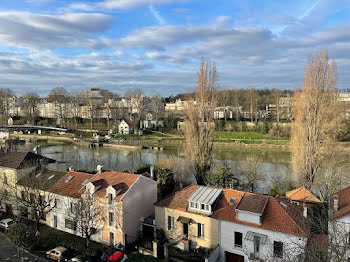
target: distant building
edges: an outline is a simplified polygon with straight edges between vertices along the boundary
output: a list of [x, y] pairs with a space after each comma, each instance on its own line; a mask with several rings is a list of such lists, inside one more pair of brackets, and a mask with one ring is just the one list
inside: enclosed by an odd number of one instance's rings
[[121, 134], [134, 134], [134, 127], [132, 121], [129, 119], [122, 119], [119, 124], [118, 127], [118, 133]]

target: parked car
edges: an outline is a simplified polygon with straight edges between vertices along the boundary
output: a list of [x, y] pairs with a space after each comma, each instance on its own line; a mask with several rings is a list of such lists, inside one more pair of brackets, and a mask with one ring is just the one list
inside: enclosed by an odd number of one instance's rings
[[120, 251], [115, 252], [112, 256], [111, 255], [108, 259], [109, 262], [123, 262], [127, 261], [127, 255]]
[[57, 247], [46, 252], [47, 257], [59, 261], [57, 262], [63, 261], [68, 259], [69, 251], [67, 248], [63, 247], [59, 246], [61, 247]]
[[72, 258], [69, 260], [67, 261], [72, 262], [91, 262], [92, 260], [89, 256], [79, 255], [77, 256], [76, 256]]
[[0, 221], [0, 227], [5, 230], [7, 231], [14, 223], [14, 220], [10, 218], [7, 218]]

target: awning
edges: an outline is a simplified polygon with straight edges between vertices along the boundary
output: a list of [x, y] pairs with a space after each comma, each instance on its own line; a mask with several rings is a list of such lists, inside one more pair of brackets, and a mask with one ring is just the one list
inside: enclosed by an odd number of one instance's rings
[[267, 236], [265, 235], [250, 231], [248, 231], [246, 235], [245, 239], [250, 241], [254, 241], [254, 238], [257, 237], [259, 238], [260, 242], [260, 244], [265, 244], [267, 241]]
[[191, 218], [183, 217], [184, 216], [179, 216], [177, 220], [178, 221], [182, 223], [190, 224], [189, 223], [191, 222]]

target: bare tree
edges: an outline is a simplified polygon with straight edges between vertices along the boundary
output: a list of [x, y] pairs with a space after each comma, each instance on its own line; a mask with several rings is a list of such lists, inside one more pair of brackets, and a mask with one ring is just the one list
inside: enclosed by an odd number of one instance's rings
[[68, 108], [69, 108], [70, 113], [69, 114], [72, 118], [74, 122], [75, 129], [78, 129], [78, 119], [80, 115], [80, 114], [79, 110], [82, 103], [81, 99], [82, 100], [80, 95], [78, 94], [70, 94], [68, 98], [69, 104]]
[[25, 207], [31, 212], [32, 218], [36, 224], [36, 230], [39, 231], [40, 227], [40, 220], [46, 220], [46, 215], [56, 206], [56, 202], [55, 195], [47, 190], [51, 185], [50, 180], [46, 179], [41, 179], [40, 172], [35, 175], [33, 174], [25, 176], [21, 178], [20, 183], [21, 187], [18, 188], [19, 192], [19, 196], [20, 205]]
[[316, 176], [321, 175], [320, 171], [324, 162], [328, 160], [335, 147], [334, 142], [337, 133], [338, 117], [337, 91], [335, 85], [335, 74], [336, 66], [334, 62], [329, 62], [327, 51], [321, 50], [314, 56], [310, 57], [305, 71], [303, 91], [296, 91], [293, 100], [293, 113], [294, 119], [291, 130], [291, 142], [292, 164], [294, 171], [307, 187], [314, 183]]
[[49, 98], [55, 103], [56, 111], [56, 118], [59, 120], [60, 126], [65, 127], [66, 121], [67, 110], [68, 94], [67, 90], [63, 87], [56, 87], [52, 89], [49, 94]]
[[102, 228], [105, 222], [105, 216], [103, 208], [99, 202], [95, 201], [93, 197], [89, 194], [83, 194], [75, 204], [72, 210], [70, 210], [71, 216], [75, 221], [80, 229], [82, 237], [86, 239], [86, 246], [88, 247], [90, 242], [91, 236], [99, 232]]
[[31, 92], [32, 93], [27, 93], [23, 95], [20, 99], [21, 111], [22, 109], [27, 116], [29, 121], [29, 122], [33, 123], [34, 122], [34, 118], [37, 114], [37, 108], [39, 101], [40, 103], [40, 98], [38, 94]]
[[257, 185], [264, 181], [265, 174], [262, 172], [260, 167], [261, 163], [260, 159], [255, 157], [250, 159], [249, 159], [241, 163], [240, 164], [239, 170], [241, 178], [242, 183], [246, 185], [246, 187], [248, 187], [251, 192], [255, 191], [257, 187]]
[[201, 62], [198, 74], [197, 88], [195, 92], [195, 97], [196, 101], [189, 102], [186, 107], [187, 120], [185, 121], [186, 153], [187, 158], [193, 162], [197, 183], [202, 185], [205, 183], [205, 179], [211, 167], [212, 161], [213, 140], [210, 136], [213, 130], [213, 122], [214, 112], [217, 101], [217, 79], [218, 77], [215, 63], [209, 60], [202, 59]]

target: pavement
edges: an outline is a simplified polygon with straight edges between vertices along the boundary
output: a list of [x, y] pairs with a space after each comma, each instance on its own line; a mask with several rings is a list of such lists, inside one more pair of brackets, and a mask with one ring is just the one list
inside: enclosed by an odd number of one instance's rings
[[39, 262], [48, 261], [43, 259], [29, 253], [28, 252], [21, 249], [18, 249], [14, 246], [12, 244], [1, 232], [0, 234], [0, 262]]

